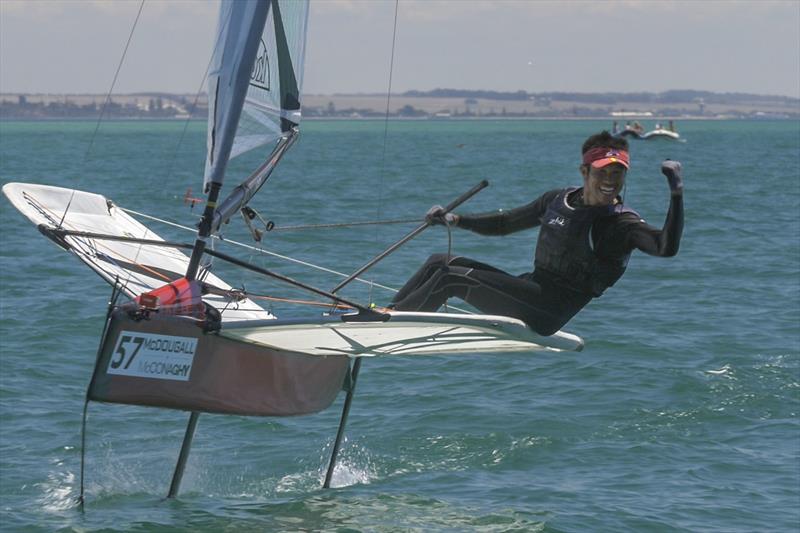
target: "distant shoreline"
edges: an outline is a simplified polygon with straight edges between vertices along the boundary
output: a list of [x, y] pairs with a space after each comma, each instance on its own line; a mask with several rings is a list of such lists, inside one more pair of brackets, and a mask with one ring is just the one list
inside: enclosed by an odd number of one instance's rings
[[[730, 93], [714, 93], [698, 91], [668, 91], [663, 93], [544, 93], [474, 91], [439, 89], [425, 92], [413, 91], [391, 95], [367, 94], [303, 95], [303, 120], [385, 120], [387, 115], [393, 120], [602, 120], [616, 121], [622, 126], [628, 121], [656, 120], [783, 119], [800, 119], [800, 98]], [[186, 120], [205, 119], [209, 110], [205, 95], [156, 93], [119, 94], [110, 96], [91, 94], [36, 94], [0, 93], [0, 120], [96, 119], [101, 115], [108, 120]]]
[[[393, 122], [483, 122], [500, 121], [517, 122], [558, 121], [572, 122], [576, 121], [613, 122], [609, 117], [566, 117], [562, 116], [546, 117], [457, 117], [441, 118], [419, 117], [404, 117], [390, 116], [389, 120]], [[797, 120], [797, 117], [729, 117], [725, 116], [703, 117], [681, 117], [660, 116], [656, 117], [646, 117], [642, 120], [655, 121], [671, 120], [683, 123], [687, 122], [726, 121], [757, 122]], [[23, 122], [79, 122], [96, 123], [99, 117], [12, 117], [0, 115], [0, 123]], [[171, 117], [103, 117], [102, 122], [170, 122], [179, 123], [188, 121], [202, 123], [208, 122], [206, 117], [179, 118]], [[381, 117], [303, 117], [302, 122], [377, 122], [386, 120]]]

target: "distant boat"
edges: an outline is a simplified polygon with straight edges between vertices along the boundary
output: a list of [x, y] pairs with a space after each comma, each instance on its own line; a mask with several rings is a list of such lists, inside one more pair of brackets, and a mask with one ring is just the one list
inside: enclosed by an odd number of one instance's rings
[[616, 133], [615, 136], [620, 137], [630, 137], [634, 138], [639, 139], [643, 138], [642, 134], [638, 131], [632, 128], [626, 128], [621, 131]]
[[644, 128], [637, 122], [625, 125], [624, 129], [619, 130], [616, 122], [614, 122], [613, 129], [613, 136], [620, 138], [630, 138], [646, 140], [651, 139], [663, 138], [677, 140], [681, 138], [675, 129], [673, 121], [669, 121], [669, 125], [665, 128], [659, 123], [656, 124], [654, 129], [648, 132], [644, 132]]
[[640, 138], [645, 140], [661, 138], [668, 139], [673, 139], [675, 140], [680, 139], [680, 135], [676, 132], [669, 129], [663, 128], [657, 128], [640, 136]]
[[642, 134], [645, 130], [637, 120], [632, 123], [626, 123], [624, 129], [620, 130], [619, 131], [618, 124], [615, 120], [613, 124], [612, 132], [614, 136], [622, 138], [627, 137], [638, 138], [636, 139], [642, 138]]

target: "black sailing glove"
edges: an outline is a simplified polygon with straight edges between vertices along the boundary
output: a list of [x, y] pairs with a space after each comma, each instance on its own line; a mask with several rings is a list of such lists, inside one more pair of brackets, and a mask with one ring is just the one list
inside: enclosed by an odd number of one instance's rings
[[445, 208], [440, 205], [433, 205], [428, 211], [425, 216], [425, 221], [431, 225], [452, 225], [457, 224], [458, 219], [458, 215], [450, 212], [445, 212]]
[[672, 195], [682, 195], [683, 191], [682, 169], [680, 161], [665, 160], [662, 164], [661, 169], [662, 173], [667, 177]]

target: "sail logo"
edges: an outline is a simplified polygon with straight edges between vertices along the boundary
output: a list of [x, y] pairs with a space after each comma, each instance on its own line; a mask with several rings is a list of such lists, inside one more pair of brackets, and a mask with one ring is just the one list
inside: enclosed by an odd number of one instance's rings
[[198, 339], [191, 337], [183, 337], [137, 332], [121, 331], [113, 349], [106, 372], [110, 374], [147, 378], [183, 381], [189, 381]]
[[269, 91], [271, 86], [269, 57], [266, 45], [263, 39], [260, 42], [259, 49], [251, 72], [250, 81], [250, 85], [265, 90]]

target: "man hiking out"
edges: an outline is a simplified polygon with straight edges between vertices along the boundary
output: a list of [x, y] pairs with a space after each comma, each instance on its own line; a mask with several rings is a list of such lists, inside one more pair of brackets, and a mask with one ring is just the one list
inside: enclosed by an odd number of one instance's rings
[[474, 215], [447, 213], [439, 206], [431, 207], [426, 216], [428, 221], [470, 230], [482, 235], [499, 236], [541, 226], [535, 252], [534, 271], [516, 276], [469, 258], [435, 254], [415, 273], [396, 295], [389, 307], [403, 311], [435, 311], [451, 297], [459, 297], [484, 313], [514, 317], [522, 320], [539, 335], [551, 335], [557, 331], [594, 298], [599, 296], [624, 274], [631, 252], [638, 249], [652, 256], [671, 257], [678, 252], [683, 225], [683, 188], [680, 162], [666, 160], [660, 168], [668, 180], [671, 196], [670, 204], [664, 225], [660, 229], [649, 225], [632, 209], [624, 205], [620, 195], [630, 163], [627, 141], [604, 132], [587, 138], [582, 147], [582, 163], [579, 167], [584, 186], [548, 191], [527, 205], [508, 210]]

